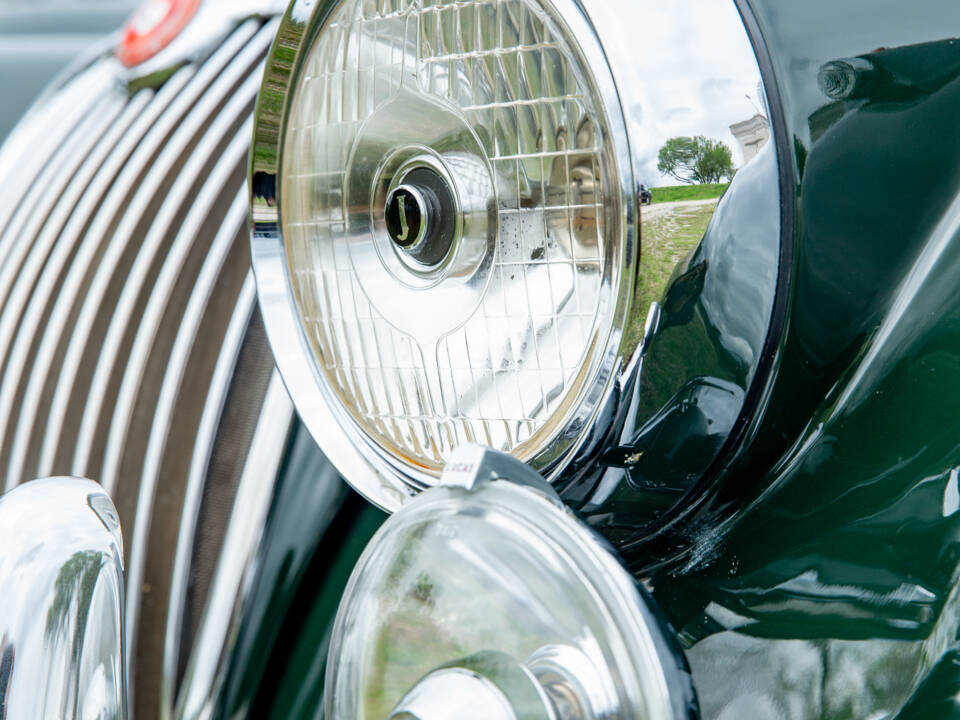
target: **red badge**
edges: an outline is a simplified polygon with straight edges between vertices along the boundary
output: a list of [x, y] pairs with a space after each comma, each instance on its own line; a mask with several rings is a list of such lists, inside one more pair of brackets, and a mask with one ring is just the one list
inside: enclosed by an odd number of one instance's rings
[[124, 66], [133, 67], [151, 58], [168, 45], [190, 21], [199, 7], [200, 0], [146, 0], [134, 13], [124, 28], [122, 41], [116, 52], [117, 57]]

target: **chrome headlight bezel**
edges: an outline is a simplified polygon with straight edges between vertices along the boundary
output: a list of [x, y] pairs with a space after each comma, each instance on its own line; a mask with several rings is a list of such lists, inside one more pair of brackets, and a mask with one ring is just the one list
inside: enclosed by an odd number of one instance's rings
[[[343, 475], [367, 498], [387, 511], [395, 511], [411, 496], [437, 482], [435, 477], [391, 457], [354, 422], [317, 367], [310, 341], [306, 337], [292, 286], [282, 230], [282, 202], [281, 169], [288, 116], [305, 59], [339, 0], [297, 0], [286, 10], [267, 62], [264, 82], [257, 108], [250, 174], [252, 185], [252, 257], [266, 328], [277, 364], [304, 424]], [[590, 378], [575, 401], [577, 407], [560, 430], [528, 460], [530, 465], [553, 481], [575, 460], [592, 437], [603, 433], [613, 420], [608, 411], [611, 398], [619, 392], [618, 381], [637, 348], [638, 338], [624, 331], [636, 323], [634, 315], [645, 316], [647, 311], [633, 306], [639, 248], [633, 162], [619, 94], [603, 46], [581, 6], [574, 0], [551, 0], [551, 5], [567, 24], [587, 61], [610, 134], [615, 166], [610, 172], [619, 194], [619, 246], [612, 251], [618, 262], [611, 294], [616, 302], [610, 313], [611, 331]]]

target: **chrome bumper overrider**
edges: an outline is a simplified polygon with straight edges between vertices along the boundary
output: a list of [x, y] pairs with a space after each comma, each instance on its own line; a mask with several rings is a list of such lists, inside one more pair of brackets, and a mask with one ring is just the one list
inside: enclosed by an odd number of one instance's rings
[[126, 688], [124, 676], [122, 618], [123, 586], [123, 558], [120, 528], [114, 505], [98, 484], [85, 480], [61, 478], [30, 482], [0, 499], [0, 677], [0, 720], [43, 719], [112, 720], [126, 717]]

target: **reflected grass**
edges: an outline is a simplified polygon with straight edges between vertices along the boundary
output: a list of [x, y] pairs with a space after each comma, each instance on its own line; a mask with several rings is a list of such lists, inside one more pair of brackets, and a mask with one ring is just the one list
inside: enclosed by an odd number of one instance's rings
[[652, 199], [653, 204], [711, 199], [718, 198], [724, 193], [729, 186], [728, 182], [718, 184], [704, 184], [673, 186], [655, 188], [651, 189]]
[[655, 209], [644, 208], [642, 224], [640, 262], [637, 297], [640, 314], [644, 316], [652, 301], [660, 301], [676, 265], [700, 242], [715, 211], [715, 202], [703, 205], [670, 207], [665, 205]]

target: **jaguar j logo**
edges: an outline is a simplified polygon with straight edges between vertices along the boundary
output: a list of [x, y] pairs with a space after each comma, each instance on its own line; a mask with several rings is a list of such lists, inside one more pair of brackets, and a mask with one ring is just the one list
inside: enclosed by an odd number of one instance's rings
[[408, 248], [416, 243], [423, 235], [426, 212], [425, 203], [420, 193], [412, 187], [402, 185], [391, 192], [387, 202], [385, 217], [387, 229], [393, 242], [402, 248]]
[[406, 206], [407, 196], [400, 196], [397, 198], [398, 206], [398, 212], [401, 228], [401, 234], [395, 238], [398, 243], [405, 244], [409, 235], [409, 223], [408, 223]]

